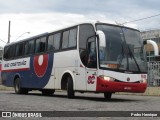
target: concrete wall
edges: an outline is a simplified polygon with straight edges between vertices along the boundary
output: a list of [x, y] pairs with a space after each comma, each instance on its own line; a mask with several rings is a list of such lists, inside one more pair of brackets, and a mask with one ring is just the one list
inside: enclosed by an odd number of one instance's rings
[[159, 38], [160, 36], [160, 29], [155, 30], [143, 31], [141, 33], [142, 39], [146, 39]]

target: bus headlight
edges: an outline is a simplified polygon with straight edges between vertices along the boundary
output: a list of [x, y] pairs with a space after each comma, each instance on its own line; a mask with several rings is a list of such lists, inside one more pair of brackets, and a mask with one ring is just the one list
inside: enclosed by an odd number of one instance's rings
[[98, 76], [104, 80], [109, 81], [115, 81], [115, 79], [111, 77], [102, 75]]

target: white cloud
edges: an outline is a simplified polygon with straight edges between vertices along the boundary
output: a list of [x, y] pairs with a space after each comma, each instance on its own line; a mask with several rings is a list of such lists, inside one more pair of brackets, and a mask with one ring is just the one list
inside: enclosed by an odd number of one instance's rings
[[[82, 21], [86, 19], [85, 18], [83, 15], [70, 14], [56, 13], [36, 13], [32, 14], [4, 14], [0, 15], [0, 35], [0, 39], [1, 39], [7, 42], [8, 30], [8, 22], [10, 19], [11, 23], [11, 42], [12, 42], [17, 39], [20, 35], [26, 32], [30, 32], [30, 34], [24, 34], [21, 38], [20, 36], [19, 40], [24, 38], [25, 37], [32, 36], [38, 34], [39, 34], [50, 31], [60, 28], [64, 26], [66, 26], [72, 23], [72, 24], [78, 21]], [[2, 43], [1, 41], [2, 45], [5, 45]]]
[[[8, 22], [10, 19], [11, 23], [11, 42], [13, 42], [18, 38], [18, 40], [24, 39], [24, 38], [32, 36], [46, 32], [54, 31], [54, 30], [69, 26], [74, 24], [90, 20], [99, 20], [102, 22], [111, 23], [115, 23], [115, 22], [107, 18], [106, 17], [105, 15], [101, 14], [96, 15], [94, 14], [83, 15], [81, 14], [63, 13], [36, 13], [30, 14], [23, 13], [19, 14], [1, 14], [0, 17], [0, 39], [5, 40], [3, 41], [7, 42], [8, 30]], [[137, 25], [135, 24], [129, 24], [130, 27], [137, 27]], [[1, 41], [0, 40], [1, 46], [2, 46], [6, 45]], [[22, 34], [26, 32], [30, 32], [30, 34]], [[19, 35], [20, 36], [22, 37], [19, 38]]]
[[[142, 1], [136, 0], [132, 1], [126, 0], [122, 0], [117, 2], [117, 0], [100, 0], [102, 1], [96, 0], [68, 0], [70, 1], [64, 0], [8, 0], [0, 0], [0, 9], [1, 7], [0, 14], [0, 39], [7, 41], [8, 21], [11, 20], [11, 40], [15, 40], [18, 36], [25, 32], [29, 31], [32, 33], [29, 35], [25, 34], [21, 39], [26, 36], [30, 36], [52, 30], [86, 20], [98, 20], [107, 22], [112, 23], [116, 22], [118, 23], [122, 23], [149, 16], [155, 15], [160, 11], [159, 6], [160, 1], [156, 0], [150, 0]], [[142, 30], [150, 28], [160, 27], [160, 16], [155, 18], [154, 18], [136, 22], [127, 24], [128, 26], [135, 27]]]

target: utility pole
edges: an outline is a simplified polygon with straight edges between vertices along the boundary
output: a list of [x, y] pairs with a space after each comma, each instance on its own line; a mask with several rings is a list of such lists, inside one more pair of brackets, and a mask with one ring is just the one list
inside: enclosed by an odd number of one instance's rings
[[11, 22], [9, 20], [8, 32], [8, 42], [6, 43], [10, 43], [10, 28]]

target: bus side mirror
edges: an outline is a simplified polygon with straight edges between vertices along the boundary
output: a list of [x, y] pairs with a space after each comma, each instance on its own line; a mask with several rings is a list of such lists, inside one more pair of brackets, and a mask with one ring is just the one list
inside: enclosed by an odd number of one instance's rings
[[145, 40], [147, 41], [143, 41], [143, 43], [144, 45], [149, 44], [151, 44], [153, 46], [154, 50], [155, 57], [156, 56], [160, 55], [159, 54], [159, 51], [158, 46], [156, 42], [152, 40]]
[[99, 46], [102, 47], [106, 47], [106, 41], [104, 32], [103, 32], [99, 30], [96, 32], [96, 34], [99, 38]]

